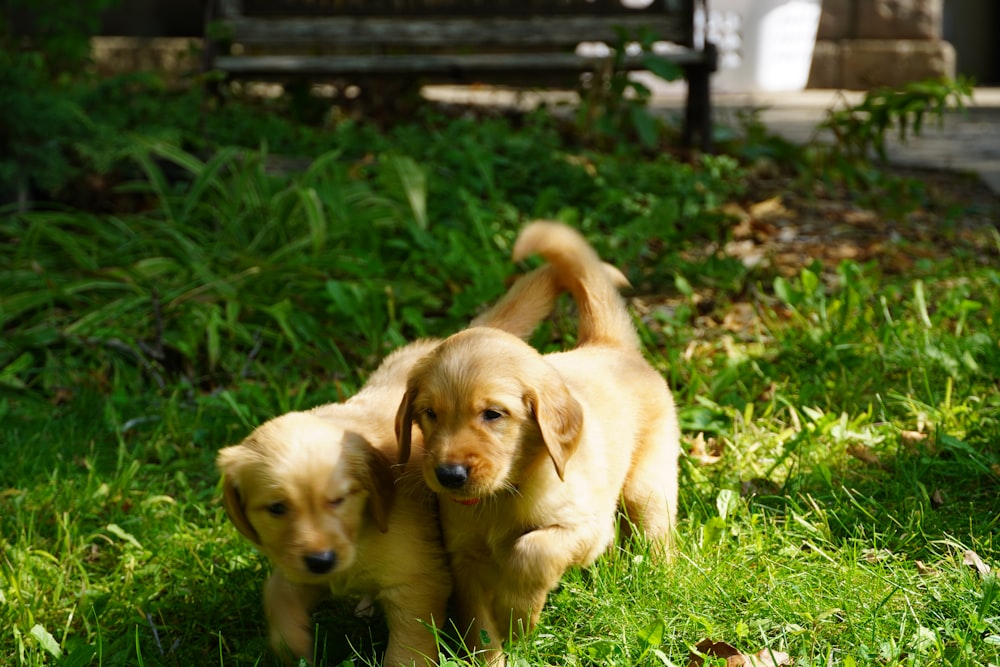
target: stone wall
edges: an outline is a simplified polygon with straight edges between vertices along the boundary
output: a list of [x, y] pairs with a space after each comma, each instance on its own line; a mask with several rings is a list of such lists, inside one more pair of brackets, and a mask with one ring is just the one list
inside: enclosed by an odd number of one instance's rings
[[953, 46], [942, 39], [943, 25], [943, 0], [823, 0], [823, 8], [808, 86], [812, 88], [837, 88], [865, 90], [878, 86], [897, 86], [911, 81], [942, 76], [954, 77], [956, 57]]

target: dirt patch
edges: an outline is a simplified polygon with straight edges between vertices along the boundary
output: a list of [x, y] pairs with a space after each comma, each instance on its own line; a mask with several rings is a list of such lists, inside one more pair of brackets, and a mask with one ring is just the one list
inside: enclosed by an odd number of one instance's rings
[[946, 260], [961, 252], [983, 262], [996, 262], [998, 253], [997, 223], [1000, 218], [1000, 198], [975, 176], [949, 171], [906, 168], [889, 168], [888, 173], [898, 178], [920, 204], [904, 212], [876, 202], [865, 204], [863, 199], [844, 191], [831, 194], [827, 189], [818, 187], [808, 193], [787, 177], [751, 177], [746, 200], [725, 207], [735, 220], [730, 239], [721, 251], [738, 258], [749, 267], [770, 269], [784, 276], [795, 275], [818, 259], [831, 272], [844, 260], [876, 264], [882, 273], [899, 274], [913, 271], [917, 262]]

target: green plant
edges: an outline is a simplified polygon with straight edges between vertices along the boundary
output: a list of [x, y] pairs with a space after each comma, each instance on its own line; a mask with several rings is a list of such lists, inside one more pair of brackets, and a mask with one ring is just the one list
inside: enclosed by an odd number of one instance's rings
[[77, 171], [73, 161], [73, 143], [85, 137], [87, 122], [80, 108], [50, 83], [45, 73], [41, 56], [36, 53], [16, 53], [0, 50], [0, 96], [3, 100], [4, 111], [0, 123], [0, 200], [18, 199], [22, 208], [26, 208], [31, 185], [49, 193], [64, 185]]
[[758, 109], [738, 114], [737, 127], [727, 134], [719, 131], [719, 146], [750, 165], [750, 170], [768, 174], [779, 170], [796, 175], [803, 190], [821, 184], [835, 196], [844, 193], [856, 199], [863, 205], [878, 210], [893, 219], [901, 220], [914, 211], [935, 204], [920, 178], [895, 175], [886, 169], [888, 139], [894, 132], [899, 142], [905, 142], [924, 131], [928, 115], [942, 124], [948, 113], [960, 110], [972, 99], [973, 89], [970, 81], [960, 78], [956, 80], [938, 79], [911, 82], [898, 87], [883, 87], [868, 91], [860, 102], [831, 107], [816, 128], [812, 139], [803, 145], [793, 143], [773, 133], [761, 120]]
[[16, 198], [25, 210], [32, 186], [48, 194], [59, 189], [76, 173], [74, 145], [92, 129], [81, 109], [66, 94], [69, 81], [82, 74], [90, 54], [90, 38], [97, 30], [102, 11], [118, 0], [90, 0], [76, 2], [9, 0], [0, 19], [0, 98], [4, 111], [0, 121], [0, 193], [0, 201]]
[[665, 57], [657, 55], [654, 50], [656, 35], [646, 29], [633, 36], [623, 29], [616, 28], [618, 39], [612, 50], [612, 57], [586, 78], [581, 93], [581, 101], [575, 117], [576, 130], [585, 140], [606, 148], [621, 138], [637, 138], [644, 148], [653, 149], [659, 145], [662, 134], [662, 121], [651, 114], [648, 107], [652, 94], [650, 88], [632, 76], [624, 65], [633, 50], [640, 50], [643, 68], [665, 81], [677, 80], [682, 74], [680, 67]]
[[0, 18], [0, 50], [9, 54], [30, 52], [38, 55], [41, 59], [39, 64], [51, 80], [61, 75], [78, 76], [90, 58], [90, 38], [97, 33], [103, 11], [117, 4], [121, 0], [84, 0], [68, 3], [57, 0], [7, 0], [4, 13]]
[[[826, 119], [817, 126], [817, 137], [802, 153], [802, 176], [825, 183], [830, 188], [841, 187], [855, 193], [864, 203], [884, 209], [893, 217], [899, 219], [926, 202], [927, 196], [923, 184], [914, 179], [894, 177], [880, 167], [887, 159], [886, 138], [894, 130], [900, 142], [904, 142], [923, 131], [925, 117], [931, 115], [943, 124], [946, 112], [962, 109], [973, 98], [972, 82], [960, 78], [956, 80], [940, 79], [911, 82], [895, 88], [877, 88], [867, 92], [859, 103], [829, 110]], [[825, 131], [832, 136], [832, 144], [818, 139]], [[881, 164], [871, 162], [874, 156]]]
[[867, 91], [859, 104], [829, 110], [826, 118], [818, 127], [819, 131], [829, 131], [833, 136], [837, 151], [846, 159], [853, 162], [867, 161], [873, 153], [883, 160], [887, 159], [885, 141], [887, 132], [895, 130], [900, 141], [905, 142], [911, 133], [916, 136], [922, 132], [925, 115], [932, 115], [942, 124], [947, 111], [964, 108], [966, 103], [972, 100], [973, 84], [968, 79], [960, 78], [956, 80], [934, 79], [911, 82], [895, 88], [882, 87]]

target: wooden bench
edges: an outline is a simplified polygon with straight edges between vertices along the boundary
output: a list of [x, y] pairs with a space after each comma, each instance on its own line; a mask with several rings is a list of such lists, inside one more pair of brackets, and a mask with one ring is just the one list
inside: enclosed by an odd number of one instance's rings
[[[578, 53], [579, 43], [619, 44], [621, 30], [631, 37], [644, 31], [673, 46], [664, 56], [681, 67], [688, 85], [682, 141], [690, 147], [698, 135], [702, 149], [710, 149], [711, 131], [710, 76], [716, 65], [716, 50], [696, 34], [696, 7], [705, 13], [704, 0], [653, 0], [641, 8], [626, 7], [620, 0], [210, 0], [206, 34], [223, 36], [207, 49], [206, 66], [234, 78], [285, 81], [295, 79], [352, 81], [376, 77], [391, 77], [413, 83], [493, 83], [577, 87], [581, 74], [606, 64], [608, 58]], [[632, 70], [645, 69], [641, 53], [624, 57], [622, 67]]]

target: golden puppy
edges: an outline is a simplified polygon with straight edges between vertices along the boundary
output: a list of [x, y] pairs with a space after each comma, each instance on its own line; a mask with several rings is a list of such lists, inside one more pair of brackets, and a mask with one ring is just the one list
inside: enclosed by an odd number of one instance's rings
[[[441, 541], [434, 498], [421, 480], [419, 458], [410, 463], [412, 474], [403, 466], [394, 466], [398, 447], [393, 420], [408, 374], [417, 361], [435, 348], [437, 341], [417, 341], [389, 355], [360, 392], [347, 401], [283, 415], [262, 424], [240, 444], [221, 449], [216, 462], [223, 475], [224, 507], [235, 526], [271, 560], [274, 570], [265, 586], [264, 597], [271, 647], [286, 657], [313, 657], [310, 613], [318, 602], [331, 595], [371, 596], [379, 602], [387, 619], [389, 638], [384, 660], [385, 665], [424, 664], [426, 658], [437, 659], [436, 639], [428, 624], [442, 624], [452, 583]], [[500, 327], [516, 336], [527, 336], [550, 311], [561, 289], [552, 267], [544, 267], [521, 278], [495, 306], [475, 320], [478, 325]], [[604, 268], [610, 280], [625, 280], [614, 268]]]
[[[537, 252], [548, 260], [577, 302], [580, 315], [578, 346], [573, 350], [543, 356], [515, 336], [495, 329], [472, 328], [449, 337], [413, 368], [397, 417], [401, 462], [418, 452], [427, 486], [439, 495], [442, 527], [453, 574], [458, 627], [468, 633], [470, 647], [483, 649], [494, 664], [504, 663], [500, 643], [532, 629], [548, 595], [568, 567], [589, 565], [613, 543], [618, 505], [622, 502], [630, 522], [646, 533], [658, 553], [667, 553], [676, 514], [679, 431], [672, 397], [662, 377], [643, 358], [636, 333], [624, 303], [606, 275], [595, 252], [577, 232], [557, 223], [535, 222], [523, 230], [514, 248], [515, 260]], [[425, 455], [412, 446], [412, 423], [423, 436]], [[486, 633], [489, 646], [478, 641]]]

